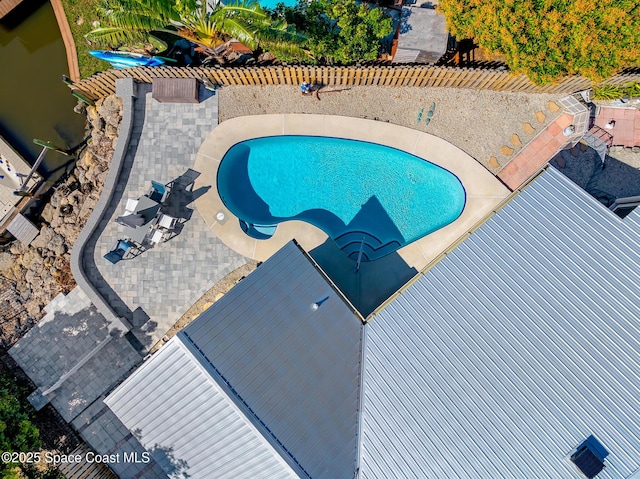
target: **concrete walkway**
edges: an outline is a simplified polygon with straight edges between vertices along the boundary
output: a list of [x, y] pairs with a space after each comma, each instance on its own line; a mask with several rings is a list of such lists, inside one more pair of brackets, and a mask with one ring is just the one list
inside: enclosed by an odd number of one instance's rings
[[46, 306], [47, 315], [8, 351], [39, 389], [29, 399], [38, 410], [49, 401], [69, 423], [100, 395], [114, 386], [134, 367], [141, 362], [141, 357], [124, 337], [125, 331], [114, 326], [103, 317], [80, 288], [76, 288], [65, 297], [62, 293]]
[[[450, 246], [481, 221], [509, 195], [509, 190], [478, 162], [457, 147], [438, 137], [409, 128], [378, 121], [348, 117], [323, 115], [277, 114], [234, 118], [220, 124], [207, 138], [198, 152], [194, 168], [202, 173], [196, 181], [196, 188], [211, 188], [194, 203], [213, 233], [231, 248], [245, 256], [261, 261], [268, 258], [292, 239], [296, 239], [303, 248], [310, 253], [361, 313], [366, 316]], [[289, 221], [279, 224], [274, 235], [268, 240], [257, 240], [249, 237], [242, 231], [238, 219], [222, 202], [216, 188], [218, 166], [225, 153], [232, 145], [247, 139], [272, 135], [305, 135], [310, 135], [356, 139], [380, 144], [403, 150], [444, 168], [458, 177], [466, 191], [466, 204], [460, 217], [451, 224], [420, 239], [381, 259], [363, 264], [359, 273], [355, 273], [355, 262], [346, 256], [323, 231], [308, 223], [300, 221]]]

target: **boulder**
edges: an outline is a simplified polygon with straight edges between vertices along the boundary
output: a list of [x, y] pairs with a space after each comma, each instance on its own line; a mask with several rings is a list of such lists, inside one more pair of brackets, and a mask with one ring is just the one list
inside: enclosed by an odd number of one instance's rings
[[102, 133], [102, 128], [93, 128], [91, 132], [91, 147], [99, 147], [100, 144], [104, 136], [103, 131]]
[[97, 175], [95, 183], [99, 186], [102, 187], [104, 184], [108, 175], [108, 171], [106, 170], [101, 172]]
[[97, 119], [90, 120], [90, 123], [93, 131], [92, 134], [96, 132], [99, 132], [104, 129], [105, 125], [104, 119], [100, 118], [95, 118]]
[[90, 123], [93, 120], [98, 119], [99, 117], [98, 109], [94, 106], [87, 106], [86, 110], [88, 119]]
[[33, 263], [37, 263], [42, 264], [43, 260], [42, 256], [34, 249], [28, 249], [20, 258], [20, 262], [24, 268], [29, 269]]
[[69, 267], [68, 262], [65, 258], [64, 255], [55, 258], [53, 262], [53, 267], [60, 270], [63, 270]]
[[33, 301], [28, 301], [25, 305], [25, 310], [26, 308], [28, 314], [32, 317], [37, 318], [41, 315], [41, 306], [42, 305], [37, 302]]
[[93, 154], [89, 149], [85, 149], [80, 156], [76, 164], [77, 168], [81, 170], [85, 170], [95, 165], [96, 164], [96, 160]]
[[119, 124], [122, 117], [122, 100], [115, 95], [111, 95], [106, 97], [98, 107], [98, 112], [107, 124], [117, 128]]
[[56, 256], [62, 256], [66, 251], [65, 239], [60, 234], [56, 234], [51, 241], [49, 248]]
[[42, 219], [47, 223], [51, 223], [52, 222], [55, 211], [51, 203], [47, 203], [44, 208], [41, 214]]
[[68, 243], [69, 238], [73, 236], [75, 234], [75, 230], [77, 229], [76, 225], [65, 223], [60, 225], [60, 227], [56, 230], [58, 234], [64, 238], [66, 238]]
[[15, 265], [16, 261], [16, 257], [12, 254], [8, 252], [0, 252], [0, 274], [6, 275], [6, 272], [10, 271], [13, 266]]
[[118, 129], [117, 127], [110, 124], [107, 124], [105, 128], [105, 137], [110, 139], [112, 140], [118, 137]]
[[20, 297], [23, 302], [26, 301], [27, 301], [31, 298], [32, 292], [32, 290], [28, 288], [26, 288], [20, 293]]
[[49, 226], [43, 226], [40, 231], [39, 235], [32, 241], [31, 246], [35, 248], [47, 248], [55, 233], [53, 229]]
[[64, 218], [60, 211], [56, 210], [53, 218], [50, 224], [51, 226], [54, 230], [58, 230], [64, 222]]
[[86, 221], [91, 214], [98, 200], [91, 196], [85, 197], [80, 209], [78, 216], [82, 221]]

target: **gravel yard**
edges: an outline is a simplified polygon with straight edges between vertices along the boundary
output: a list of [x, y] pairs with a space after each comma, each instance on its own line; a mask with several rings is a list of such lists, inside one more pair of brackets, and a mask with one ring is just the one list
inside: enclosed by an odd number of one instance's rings
[[[316, 95], [303, 96], [297, 86], [227, 86], [220, 91], [219, 113], [221, 122], [239, 116], [273, 113], [301, 113], [338, 115], [381, 120], [426, 132], [444, 139], [457, 146], [495, 173], [499, 168], [492, 168], [488, 163], [490, 156], [495, 156], [502, 167], [511, 158], [501, 155], [501, 146], [506, 145], [512, 147], [510, 140], [513, 134], [518, 134], [523, 144], [533, 137], [523, 132], [523, 123], [530, 123], [538, 132], [542, 126], [535, 118], [535, 112], [542, 111], [546, 117], [545, 126], [559, 115], [547, 110], [548, 100], [556, 101], [565, 95], [555, 94], [534, 94], [442, 88], [392, 87], [353, 87], [348, 89], [325, 87]], [[427, 114], [434, 102], [436, 106], [430, 123], [426, 125]], [[417, 121], [421, 108], [423, 112], [421, 122]]]

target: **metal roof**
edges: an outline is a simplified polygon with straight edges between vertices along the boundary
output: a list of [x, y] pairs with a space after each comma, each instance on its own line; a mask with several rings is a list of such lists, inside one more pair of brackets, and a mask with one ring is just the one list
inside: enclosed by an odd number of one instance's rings
[[121, 385], [105, 399], [105, 403], [134, 434], [170, 478], [200, 478], [233, 479], [276, 478], [289, 479], [298, 477], [237, 407], [227, 397], [225, 393], [198, 360], [178, 338], [174, 337], [149, 361], [145, 363]]
[[[215, 368], [222, 380], [233, 388], [235, 397], [241, 400], [268, 430], [267, 435], [281, 443], [286, 455], [294, 459], [310, 477], [352, 478], [356, 467], [357, 428], [361, 354], [361, 322], [294, 242], [285, 246], [180, 333], [184, 341], [192, 343]], [[316, 310], [311, 309], [316, 302], [322, 302]]]
[[[144, 446], [160, 445], [175, 449], [175, 458], [186, 460], [191, 478], [230, 477], [206, 468], [218, 462], [217, 452], [221, 447], [223, 459], [238, 467], [248, 461], [249, 449], [257, 444], [254, 437], [245, 432], [248, 423], [261, 433], [281, 462], [283, 458], [299, 476], [353, 479], [356, 467], [362, 324], [355, 314], [294, 242], [286, 245], [177, 335], [167, 353], [168, 343], [105, 401], [130, 431], [140, 429]], [[255, 452], [262, 455], [265, 469], [253, 469], [242, 477], [268, 477], [270, 464], [264, 444]], [[189, 351], [190, 359], [178, 363], [173, 350]], [[221, 419], [228, 425], [224, 428], [212, 426]], [[211, 460], [198, 454], [214, 454]], [[239, 457], [232, 457], [235, 447]]]
[[640, 249], [638, 242], [640, 212], [635, 211], [622, 221], [556, 170], [548, 169], [475, 233], [392, 302], [366, 325], [363, 373], [360, 478], [476, 478], [480, 477], [521, 478], [525, 477], [582, 478], [568, 456], [592, 433], [609, 452], [599, 479], [627, 477], [640, 467]]

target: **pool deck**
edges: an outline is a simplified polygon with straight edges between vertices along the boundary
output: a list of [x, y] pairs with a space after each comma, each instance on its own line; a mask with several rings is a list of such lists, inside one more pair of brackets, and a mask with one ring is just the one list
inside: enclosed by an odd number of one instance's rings
[[[324, 244], [328, 237], [323, 231], [305, 222], [290, 221], [279, 224], [274, 236], [267, 240], [257, 240], [249, 237], [241, 230], [238, 219], [224, 206], [217, 192], [216, 181], [218, 165], [228, 149], [238, 142], [253, 138], [277, 135], [307, 135], [337, 137], [378, 143], [408, 152], [444, 168], [456, 175], [462, 183], [467, 193], [466, 204], [461, 216], [451, 224], [398, 250], [398, 254], [408, 267], [420, 271], [458, 239], [480, 222], [510, 194], [510, 190], [473, 158], [455, 146], [440, 138], [413, 129], [378, 121], [339, 116], [299, 114], [274, 114], [233, 118], [218, 125], [205, 140], [197, 153], [194, 168], [202, 174], [196, 181], [195, 188], [211, 187], [205, 194], [196, 200], [195, 205], [212, 232], [225, 244], [242, 255], [263, 262], [294, 237], [307, 252]], [[221, 221], [216, 217], [221, 211], [225, 218]], [[336, 249], [334, 255], [345, 254]]]

